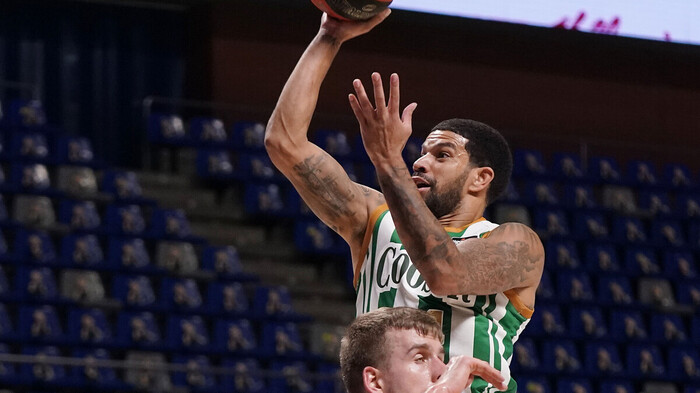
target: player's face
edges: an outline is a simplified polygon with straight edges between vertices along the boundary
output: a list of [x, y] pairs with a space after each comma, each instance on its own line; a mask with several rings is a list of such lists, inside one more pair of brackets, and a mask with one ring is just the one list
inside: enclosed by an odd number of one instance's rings
[[423, 144], [421, 151], [421, 157], [417, 159], [413, 165], [413, 179], [417, 186], [419, 191], [432, 213], [439, 218], [455, 211], [460, 203], [465, 192], [465, 185], [472, 167], [469, 162], [469, 156], [465, 147], [468, 140], [462, 136], [453, 132], [436, 130], [430, 133]]
[[435, 337], [422, 336], [413, 329], [407, 330], [391, 330], [386, 333], [385, 348], [387, 349], [386, 364], [382, 366], [379, 379], [384, 393], [413, 393], [424, 392], [430, 384], [434, 383], [447, 368], [443, 361], [444, 357], [443, 347]]

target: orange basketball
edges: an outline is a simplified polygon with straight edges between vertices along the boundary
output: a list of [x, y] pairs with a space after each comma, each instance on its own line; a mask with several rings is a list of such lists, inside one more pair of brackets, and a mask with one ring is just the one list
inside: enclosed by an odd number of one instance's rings
[[335, 18], [345, 20], [365, 20], [374, 16], [386, 8], [391, 4], [392, 0], [311, 0], [315, 6], [329, 15]]

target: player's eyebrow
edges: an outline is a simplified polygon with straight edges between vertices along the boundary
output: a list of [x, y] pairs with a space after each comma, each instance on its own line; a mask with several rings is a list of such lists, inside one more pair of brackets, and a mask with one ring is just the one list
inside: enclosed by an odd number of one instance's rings
[[452, 142], [447, 141], [443, 141], [429, 147], [424, 144], [421, 146], [421, 150], [423, 150], [431, 148], [448, 148], [454, 150], [458, 148], [456, 144]]

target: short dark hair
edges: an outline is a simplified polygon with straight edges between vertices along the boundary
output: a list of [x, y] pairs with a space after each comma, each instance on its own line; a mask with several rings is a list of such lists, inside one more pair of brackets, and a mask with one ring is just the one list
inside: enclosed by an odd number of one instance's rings
[[443, 121], [432, 128], [431, 132], [439, 130], [454, 132], [468, 139], [465, 149], [470, 154], [470, 162], [480, 167], [491, 167], [494, 172], [494, 177], [487, 192], [487, 205], [499, 198], [505, 191], [510, 180], [513, 164], [511, 152], [508, 144], [504, 137], [494, 128], [486, 124], [473, 120], [456, 118]]
[[441, 328], [436, 319], [425, 311], [408, 307], [397, 307], [395, 308], [381, 308], [359, 316], [351, 323], [341, 341], [340, 357], [341, 373], [346, 390], [350, 393], [360, 393], [364, 391], [362, 374], [365, 367], [370, 366], [379, 368], [384, 366], [387, 354], [386, 341], [386, 333], [391, 330], [415, 330], [419, 335], [434, 337], [442, 342], [444, 338]]

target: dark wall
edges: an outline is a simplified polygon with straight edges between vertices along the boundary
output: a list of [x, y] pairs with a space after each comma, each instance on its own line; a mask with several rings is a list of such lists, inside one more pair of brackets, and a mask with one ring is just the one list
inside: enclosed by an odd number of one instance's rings
[[[320, 114], [314, 126], [323, 127], [335, 125], [351, 130], [355, 128], [346, 99], [353, 77], [368, 79], [372, 70], [383, 73], [398, 72], [402, 79], [402, 97], [405, 104], [416, 100], [419, 104], [415, 117], [417, 133], [446, 117], [468, 117], [484, 121], [502, 129], [516, 146], [550, 149], [575, 149], [579, 140], [584, 139], [593, 154], [615, 153], [624, 160], [628, 155], [647, 157], [660, 161], [683, 160], [698, 169], [700, 165], [695, 151], [700, 145], [700, 61], [700, 47], [613, 37], [603, 37], [577, 32], [528, 27], [394, 11], [390, 18], [372, 32], [346, 44], [325, 81], [318, 107]], [[285, 81], [305, 47], [317, 30], [320, 15], [310, 3], [297, 2], [295, 7], [282, 7], [274, 3], [244, 2], [217, 4], [211, 12], [211, 94], [214, 100], [261, 108], [261, 118], [271, 110]]]

